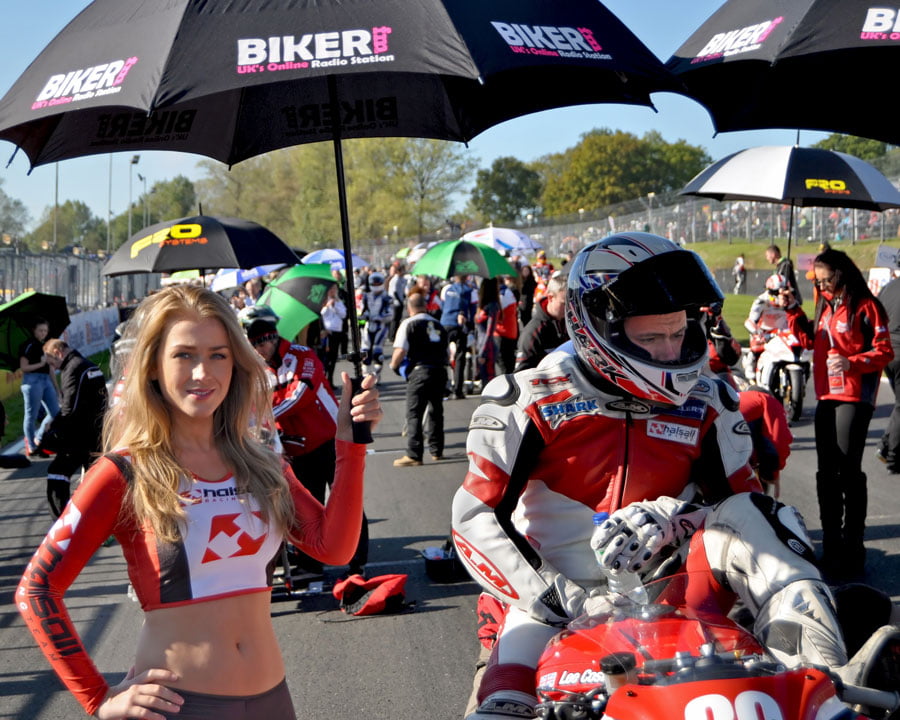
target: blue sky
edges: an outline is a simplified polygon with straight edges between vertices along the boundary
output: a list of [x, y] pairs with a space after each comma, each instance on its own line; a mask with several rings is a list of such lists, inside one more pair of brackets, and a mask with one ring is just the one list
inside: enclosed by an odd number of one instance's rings
[[[656, 109], [609, 104], [557, 109], [512, 120], [495, 127], [475, 138], [466, 150], [485, 168], [497, 157], [512, 156], [528, 162], [550, 152], [560, 152], [578, 143], [582, 134], [599, 127], [625, 130], [639, 136], [654, 129], [671, 143], [681, 139], [705, 148], [714, 160], [746, 147], [770, 144], [793, 144], [797, 135], [795, 130], [781, 130], [723, 133], [716, 138], [707, 112], [697, 102], [669, 92], [652, 95]], [[36, 55], [89, 1], [85, 0], [44, 0], [25, 2], [7, 0], [4, 4], [0, 43], [0, 97], [5, 93]], [[686, 39], [724, 0], [607, 0], [606, 5], [664, 62]], [[37, 168], [28, 176], [28, 159], [20, 152], [9, 167], [5, 166], [15, 146], [0, 140], [0, 176], [5, 193], [24, 202], [35, 223], [54, 201], [57, 173], [54, 165]], [[109, 203], [110, 167], [109, 154], [58, 163], [58, 201], [71, 199], [84, 201], [98, 217], [105, 217]], [[182, 174], [194, 180], [203, 176], [197, 168], [199, 156], [152, 151], [142, 152], [133, 180], [132, 195], [136, 198], [144, 188], [136, 176], [138, 172], [145, 177], [148, 185]], [[129, 159], [133, 153], [113, 154], [111, 206], [113, 214], [124, 212], [128, 205]], [[809, 145], [825, 137], [825, 133], [801, 132], [801, 144]]]

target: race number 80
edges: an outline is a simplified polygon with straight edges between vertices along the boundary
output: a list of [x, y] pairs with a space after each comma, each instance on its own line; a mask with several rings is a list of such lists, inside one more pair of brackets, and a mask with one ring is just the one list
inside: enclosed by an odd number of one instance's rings
[[783, 720], [783, 715], [779, 704], [770, 695], [757, 691], [749, 690], [741, 693], [732, 701], [728, 698], [719, 694], [709, 694], [692, 699], [685, 707], [684, 716], [685, 720]]

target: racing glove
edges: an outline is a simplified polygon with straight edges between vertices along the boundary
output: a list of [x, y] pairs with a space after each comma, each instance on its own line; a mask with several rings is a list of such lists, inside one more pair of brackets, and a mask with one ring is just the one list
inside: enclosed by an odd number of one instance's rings
[[667, 545], [680, 543], [691, 536], [703, 522], [711, 508], [687, 502], [672, 497], [662, 496], [655, 500], [635, 502], [617, 511], [595, 529], [590, 543], [601, 566], [614, 573], [621, 571], [636, 572], [640, 570]]

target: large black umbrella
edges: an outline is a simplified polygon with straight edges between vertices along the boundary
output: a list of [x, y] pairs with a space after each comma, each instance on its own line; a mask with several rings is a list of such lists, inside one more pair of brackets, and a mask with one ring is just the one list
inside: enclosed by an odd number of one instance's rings
[[136, 233], [116, 251], [103, 267], [102, 273], [109, 276], [136, 273], [171, 272], [196, 268], [207, 270], [226, 268], [250, 268], [255, 266], [280, 263], [293, 265], [299, 262], [299, 258], [284, 242], [268, 229], [256, 223], [236, 218], [199, 215], [155, 224]]
[[70, 321], [65, 296], [29, 291], [0, 306], [0, 369], [12, 372], [19, 369], [19, 351], [23, 343], [32, 336], [32, 327], [36, 319], [40, 318], [47, 321], [49, 329], [48, 339], [59, 337], [68, 326]]
[[866, 0], [728, 0], [696, 30], [666, 63], [684, 84], [683, 93], [703, 104], [709, 111], [717, 132], [767, 128], [806, 129], [845, 133], [900, 144], [900, 127], [891, 114], [869, 106], [874, 98], [884, 97], [886, 85], [900, 60], [898, 5], [876, 4]]
[[871, 165], [851, 155], [821, 149], [790, 146], [763, 146], [742, 150], [715, 162], [689, 181], [679, 194], [707, 197], [722, 201], [758, 201], [791, 204], [788, 240], [788, 258], [790, 254], [794, 207], [817, 206], [865, 209], [879, 211], [900, 206], [900, 193], [887, 178]]
[[[280, 147], [331, 139], [334, 146], [343, 246], [347, 258], [351, 250], [340, 139], [344, 138], [399, 136], [467, 141], [490, 126], [527, 113], [567, 105], [608, 102], [650, 105], [649, 93], [673, 88], [673, 80], [657, 58], [597, 0], [324, 0], [302, 3], [291, 0], [248, 0], [218, 4], [202, 0], [95, 0], [52, 41], [0, 101], [0, 137], [18, 144], [34, 165], [96, 153], [143, 149], [177, 150], [202, 154], [230, 164]], [[348, 312], [355, 348], [359, 347], [355, 308], [350, 302]], [[353, 298], [352, 273], [347, 273], [348, 295]]]

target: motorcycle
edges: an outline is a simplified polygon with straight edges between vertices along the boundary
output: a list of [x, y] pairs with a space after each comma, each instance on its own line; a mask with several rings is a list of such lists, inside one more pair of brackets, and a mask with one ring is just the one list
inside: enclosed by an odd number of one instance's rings
[[548, 643], [536, 670], [538, 704], [534, 712], [544, 720], [595, 720], [606, 717], [618, 720], [645, 720], [661, 718], [683, 718], [687, 720], [849, 720], [855, 716], [847, 704], [871, 717], [899, 717], [900, 693], [845, 684], [823, 667], [788, 668], [774, 660], [748, 631], [707, 602], [696, 602], [697, 589], [708, 587], [707, 573], [681, 573], [643, 586], [641, 597], [616, 596], [607, 613], [577, 619]]
[[812, 355], [810, 351], [802, 347], [795, 335], [787, 329], [767, 330], [767, 338], [756, 363], [755, 373], [752, 366], [752, 353], [745, 357], [745, 376], [757, 384], [769, 390], [783, 403], [789, 421], [794, 422], [801, 418], [807, 383], [810, 375]]

